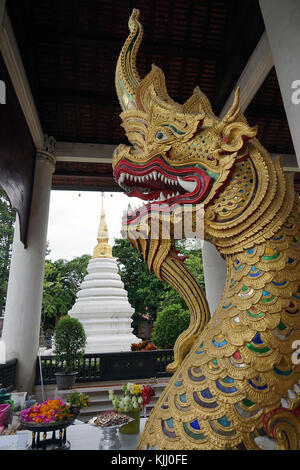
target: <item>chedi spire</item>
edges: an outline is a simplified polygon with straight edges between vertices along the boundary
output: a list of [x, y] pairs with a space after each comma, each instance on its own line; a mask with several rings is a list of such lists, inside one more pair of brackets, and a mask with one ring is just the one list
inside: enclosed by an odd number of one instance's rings
[[102, 191], [102, 201], [100, 221], [99, 225], [97, 238], [98, 242], [94, 249], [92, 258], [112, 258], [112, 249], [109, 243], [109, 235], [108, 231], [105, 217], [104, 202], [104, 194]]

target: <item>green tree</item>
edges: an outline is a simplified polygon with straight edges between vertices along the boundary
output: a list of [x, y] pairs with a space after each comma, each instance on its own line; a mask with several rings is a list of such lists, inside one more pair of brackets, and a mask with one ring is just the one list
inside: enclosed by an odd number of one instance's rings
[[188, 257], [186, 258], [185, 263], [188, 268], [195, 277], [201, 286], [201, 287], [205, 292], [205, 286], [203, 269], [203, 265], [202, 252], [197, 240], [179, 240], [176, 244], [176, 248], [183, 254]]
[[166, 284], [160, 281], [153, 273], [149, 273], [148, 267], [145, 263], [142, 255], [136, 249], [132, 247], [127, 239], [116, 239], [113, 248], [113, 255], [116, 259], [119, 268], [119, 272], [125, 288], [128, 294], [128, 298], [129, 302], [136, 311], [132, 318], [136, 320], [142, 319], [142, 315], [151, 320], [155, 320], [157, 311], [166, 289]]
[[[185, 302], [177, 292], [168, 284], [158, 279], [155, 274], [149, 272], [148, 268], [144, 261], [142, 254], [139, 254], [137, 249], [132, 247], [127, 239], [116, 239], [113, 249], [113, 255], [117, 260], [120, 275], [128, 294], [128, 298], [130, 303], [135, 310], [134, 320], [141, 319], [141, 315], [149, 315], [150, 320], [155, 320], [158, 311], [162, 310], [167, 306], [175, 304], [180, 305], [182, 310], [188, 310]], [[182, 240], [177, 242], [176, 247], [180, 252], [188, 257], [185, 262], [187, 266], [195, 276], [204, 290], [204, 283], [202, 257], [201, 250], [191, 241]]]
[[[158, 311], [157, 317], [151, 339], [157, 347], [173, 347], [178, 336], [188, 327], [190, 319], [190, 313], [184, 300], [177, 291], [168, 285], [162, 297]], [[181, 240], [176, 242], [176, 247], [181, 254], [187, 256], [185, 263], [188, 268], [195, 277], [205, 292], [203, 268], [202, 253], [195, 241], [189, 240]]]
[[[190, 271], [195, 277], [199, 283], [205, 293], [205, 287], [203, 269], [202, 252], [197, 246], [193, 247], [193, 243], [191, 241], [181, 240], [176, 242], [176, 248], [179, 252], [187, 257], [184, 262]], [[161, 300], [159, 307], [159, 311], [170, 305], [176, 304], [181, 306], [181, 309], [186, 310], [187, 306], [184, 300], [176, 290], [171, 286], [166, 284], [166, 287]]]
[[11, 255], [11, 251], [13, 239], [15, 219], [16, 215], [16, 211], [10, 207], [10, 204], [6, 196], [3, 192], [0, 192], [0, 316], [4, 309], [5, 305], [9, 273]]
[[56, 326], [54, 332], [54, 353], [58, 362], [62, 365], [64, 364], [64, 373], [70, 373], [74, 365], [74, 361], [79, 359], [83, 356], [86, 343], [86, 336], [84, 328], [82, 324], [78, 319], [67, 316], [61, 317]]
[[75, 301], [77, 292], [83, 279], [87, 273], [86, 269], [91, 255], [82, 255], [82, 256], [74, 258], [70, 261], [63, 259], [59, 259], [55, 261], [47, 260], [45, 261], [45, 269], [42, 305], [42, 327], [45, 329], [54, 327], [60, 317], [67, 314], [72, 307]]
[[158, 313], [151, 339], [157, 347], [166, 348], [173, 348], [177, 338], [182, 332], [188, 328], [190, 318], [190, 314], [187, 309], [183, 309], [181, 304], [174, 303], [167, 306]]

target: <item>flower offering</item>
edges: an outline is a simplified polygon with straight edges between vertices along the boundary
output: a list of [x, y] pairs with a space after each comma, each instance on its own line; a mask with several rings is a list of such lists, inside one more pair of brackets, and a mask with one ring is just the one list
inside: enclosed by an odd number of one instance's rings
[[122, 390], [124, 393], [123, 397], [118, 396], [120, 395], [115, 394], [113, 390], [109, 390], [109, 397], [112, 402], [113, 406], [115, 410], [120, 410], [126, 413], [135, 410], [140, 410], [150, 403], [151, 397], [155, 395], [154, 390], [148, 385], [140, 385], [132, 383], [127, 384], [122, 386]]
[[69, 419], [74, 418], [74, 416], [71, 412], [69, 405], [62, 402], [60, 398], [54, 400], [50, 399], [40, 404], [36, 404], [27, 409], [21, 411], [20, 415], [23, 420], [27, 422], [38, 423], [48, 423], [57, 422]]

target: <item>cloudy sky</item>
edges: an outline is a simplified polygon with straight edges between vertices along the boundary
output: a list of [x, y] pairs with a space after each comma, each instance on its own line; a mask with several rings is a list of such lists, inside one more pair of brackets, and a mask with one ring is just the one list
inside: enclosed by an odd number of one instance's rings
[[[100, 218], [101, 208], [101, 192], [94, 192], [86, 191], [82, 192], [74, 191], [51, 191], [50, 208], [47, 239], [49, 243], [50, 252], [49, 259], [54, 260], [61, 258], [70, 260], [75, 257], [84, 254], [92, 254], [94, 248], [97, 243], [97, 235]], [[107, 224], [110, 237], [110, 244], [113, 246], [115, 238], [121, 238], [120, 230], [123, 211], [127, 209], [129, 202], [132, 207], [141, 205], [141, 201], [136, 198], [130, 198], [121, 193], [111, 193], [105, 192], [104, 202]]]

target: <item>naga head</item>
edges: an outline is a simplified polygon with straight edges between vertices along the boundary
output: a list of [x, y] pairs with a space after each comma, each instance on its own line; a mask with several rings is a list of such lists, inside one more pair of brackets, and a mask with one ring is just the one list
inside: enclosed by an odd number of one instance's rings
[[[247, 159], [248, 154], [247, 141], [256, 135], [258, 129], [249, 127], [239, 108], [239, 89], [236, 90], [234, 101], [226, 116], [221, 120], [214, 115], [209, 100], [197, 87], [190, 98], [183, 105], [176, 102], [168, 95], [164, 74], [161, 69], [153, 65], [151, 71], [141, 80], [136, 68], [136, 58], [142, 35], [142, 27], [139, 21], [139, 10], [134, 10], [129, 20], [130, 33], [121, 51], [116, 68], [116, 90], [122, 111], [121, 115], [122, 123], [131, 146], [119, 145], [113, 154], [113, 170], [116, 181], [125, 191], [128, 196], [141, 198], [145, 203], [138, 212], [138, 218], [147, 212], [154, 201], [156, 207], [172, 208], [179, 205], [195, 205], [202, 204], [206, 209], [225, 187], [232, 176], [233, 170], [237, 163]], [[133, 212], [131, 220], [137, 217]]]

